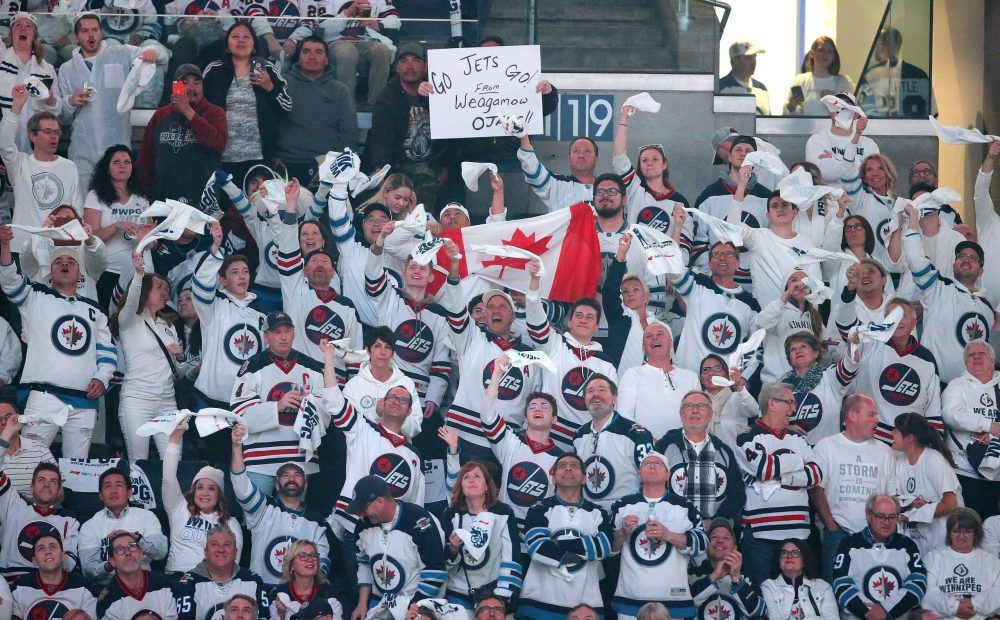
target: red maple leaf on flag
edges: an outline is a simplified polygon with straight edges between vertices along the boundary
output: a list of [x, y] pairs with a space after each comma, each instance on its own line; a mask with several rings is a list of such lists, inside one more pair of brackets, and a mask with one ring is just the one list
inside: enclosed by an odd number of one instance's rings
[[[520, 228], [516, 228], [510, 239], [501, 240], [502, 245], [523, 249], [540, 256], [548, 250], [548, 243], [553, 239], [551, 235], [536, 240], [534, 231], [527, 236]], [[482, 263], [484, 268], [494, 265], [500, 265], [501, 267], [498, 277], [502, 279], [504, 270], [508, 268], [524, 270], [528, 261], [526, 258], [508, 257], [494, 257], [490, 260]]]

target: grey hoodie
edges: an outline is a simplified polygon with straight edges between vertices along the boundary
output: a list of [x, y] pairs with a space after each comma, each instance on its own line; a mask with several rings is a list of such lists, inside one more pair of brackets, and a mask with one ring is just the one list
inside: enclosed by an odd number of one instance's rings
[[292, 110], [279, 121], [279, 132], [276, 156], [286, 162], [299, 163], [312, 162], [316, 156], [331, 150], [339, 151], [348, 146], [354, 147], [357, 143], [358, 131], [354, 98], [345, 85], [337, 80], [329, 66], [322, 76], [315, 80], [310, 80], [302, 75], [300, 68], [297, 63], [286, 73], [287, 88], [294, 102]]

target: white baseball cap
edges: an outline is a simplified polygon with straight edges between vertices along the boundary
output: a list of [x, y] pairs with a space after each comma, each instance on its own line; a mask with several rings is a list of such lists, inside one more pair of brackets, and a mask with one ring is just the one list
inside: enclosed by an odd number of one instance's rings
[[766, 53], [763, 48], [758, 47], [749, 41], [744, 40], [735, 42], [729, 47], [729, 55], [730, 59], [743, 55], [747, 56]]

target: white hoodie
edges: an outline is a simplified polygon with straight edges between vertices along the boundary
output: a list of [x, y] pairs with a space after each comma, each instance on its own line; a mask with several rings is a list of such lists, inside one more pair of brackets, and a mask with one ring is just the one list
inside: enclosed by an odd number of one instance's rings
[[401, 386], [407, 389], [411, 396], [411, 413], [404, 422], [402, 428], [402, 433], [411, 439], [420, 433], [423, 417], [420, 402], [414, 382], [393, 365], [391, 377], [385, 382], [377, 380], [371, 373], [370, 363], [365, 363], [356, 375], [347, 382], [343, 391], [345, 396], [357, 410], [374, 423], [380, 422], [380, 417], [376, 412], [376, 407], [378, 400], [384, 397], [391, 388]]
[[942, 394], [942, 412], [948, 437], [948, 443], [956, 464], [956, 471], [965, 477], [978, 478], [989, 477], [979, 473], [985, 470], [996, 469], [996, 457], [991, 457], [988, 453], [976, 469], [970, 461], [967, 450], [973, 442], [972, 433], [989, 432], [992, 422], [1000, 420], [1000, 372], [994, 371], [990, 381], [984, 384], [966, 371], [950, 382]]

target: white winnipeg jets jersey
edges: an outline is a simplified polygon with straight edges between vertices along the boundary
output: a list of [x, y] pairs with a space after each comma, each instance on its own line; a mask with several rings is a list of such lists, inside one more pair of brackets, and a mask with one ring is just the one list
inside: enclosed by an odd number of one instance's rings
[[683, 369], [697, 369], [707, 354], [721, 355], [725, 360], [756, 328], [756, 315], [761, 310], [757, 300], [742, 288], [729, 289], [719, 286], [708, 276], [688, 270], [674, 283], [675, 291], [683, 297], [687, 304], [687, 314], [677, 346], [675, 363]]

